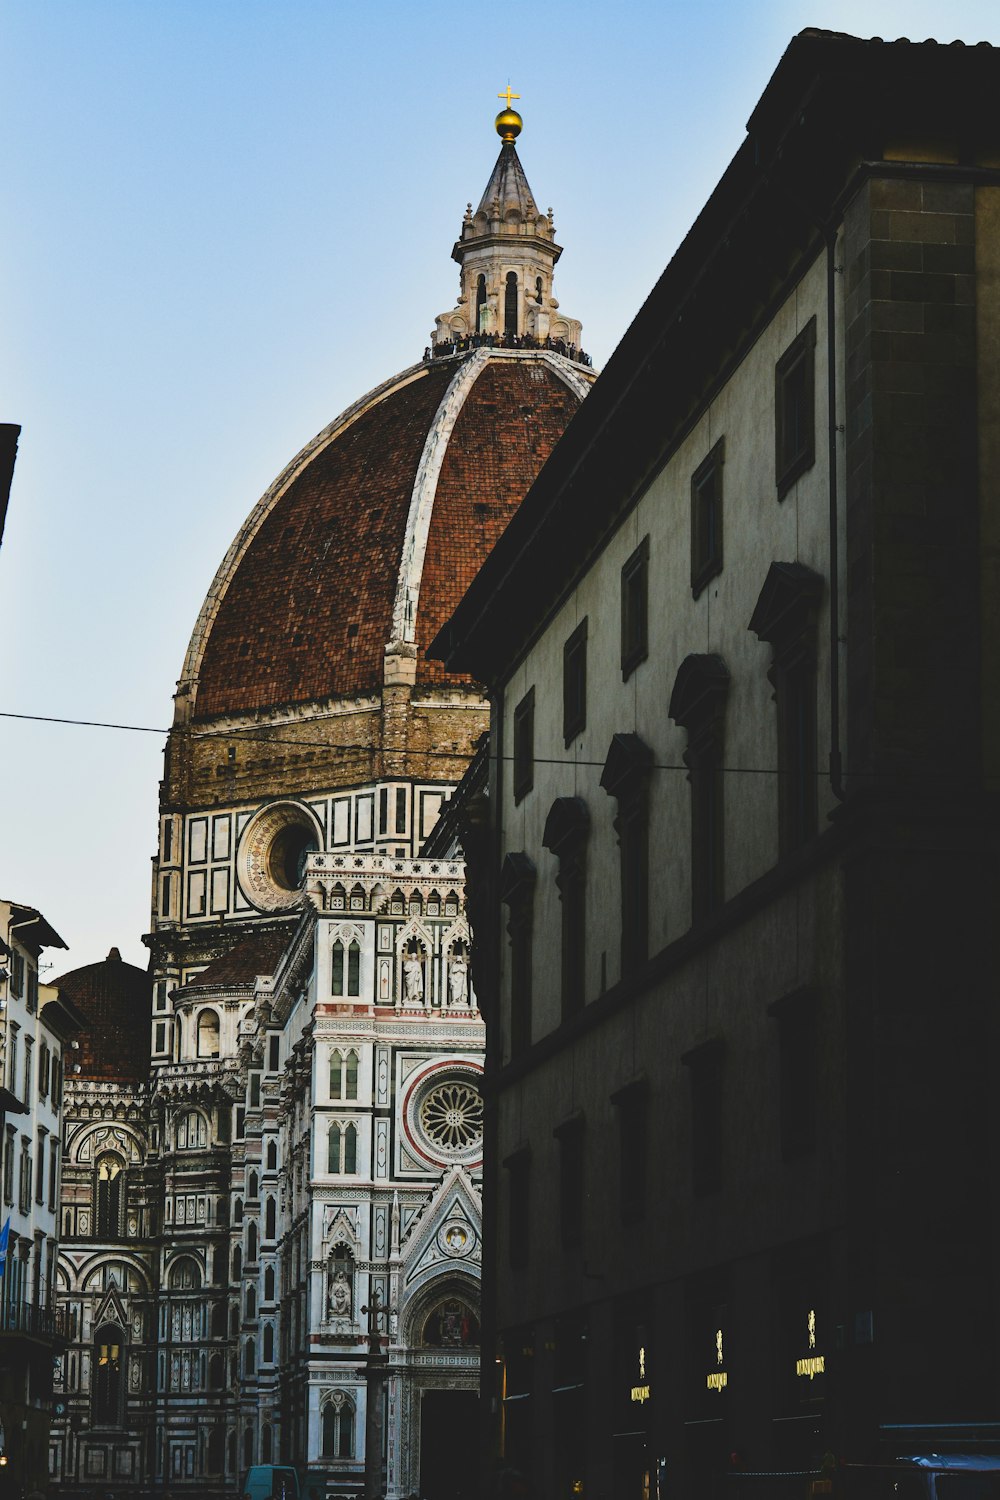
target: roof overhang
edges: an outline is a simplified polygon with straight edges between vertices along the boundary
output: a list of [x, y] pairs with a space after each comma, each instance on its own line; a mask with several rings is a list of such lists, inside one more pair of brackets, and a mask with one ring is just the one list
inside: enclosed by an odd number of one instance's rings
[[37, 909], [10, 901], [10, 920], [8, 937], [16, 932], [18, 941], [25, 947], [36, 952], [47, 946], [69, 950], [67, 944]]

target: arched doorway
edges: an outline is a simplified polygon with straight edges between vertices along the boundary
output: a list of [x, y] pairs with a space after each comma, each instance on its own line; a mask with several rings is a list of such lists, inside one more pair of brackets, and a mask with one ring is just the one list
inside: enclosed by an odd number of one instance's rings
[[[480, 1425], [478, 1390], [453, 1375], [444, 1388], [432, 1388], [422, 1391], [420, 1410], [420, 1466], [419, 1493], [434, 1500], [473, 1500], [479, 1491]], [[478, 1385], [477, 1359], [480, 1336], [478, 1309], [473, 1297], [455, 1287], [432, 1301], [421, 1321], [419, 1343], [422, 1348], [454, 1352], [456, 1364], [468, 1362], [472, 1384]]]
[[479, 1493], [480, 1446], [479, 1441], [479, 1396], [477, 1391], [457, 1389], [430, 1389], [423, 1391], [420, 1414], [420, 1494], [435, 1500], [473, 1500]]

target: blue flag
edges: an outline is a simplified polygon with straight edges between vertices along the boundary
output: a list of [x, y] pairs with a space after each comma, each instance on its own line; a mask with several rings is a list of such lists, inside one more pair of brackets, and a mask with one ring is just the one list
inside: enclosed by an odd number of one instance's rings
[[9, 1213], [0, 1230], [0, 1276], [3, 1276], [5, 1272], [10, 1228], [10, 1215]]

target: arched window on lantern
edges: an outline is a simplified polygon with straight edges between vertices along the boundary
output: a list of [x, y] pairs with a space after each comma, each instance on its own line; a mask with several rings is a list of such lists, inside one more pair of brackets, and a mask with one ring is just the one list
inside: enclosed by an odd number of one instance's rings
[[487, 297], [486, 278], [484, 274], [480, 274], [477, 280], [476, 291], [476, 302], [475, 325], [476, 331], [481, 333], [487, 331], [485, 327], [485, 315], [487, 304]]
[[267, 1145], [266, 1152], [266, 1167], [268, 1171], [277, 1169], [277, 1145], [274, 1140], [270, 1140]]
[[273, 1266], [266, 1266], [264, 1273], [264, 1280], [263, 1301], [268, 1302], [274, 1301], [275, 1296], [275, 1274]]
[[252, 1336], [246, 1340], [244, 1354], [244, 1371], [247, 1376], [253, 1376], [256, 1372], [256, 1343]]
[[268, 1241], [273, 1241], [276, 1236], [276, 1203], [274, 1197], [268, 1197], [265, 1206], [265, 1223], [264, 1236]]
[[505, 287], [504, 316], [504, 335], [516, 336], [518, 332], [518, 283], [516, 273], [512, 271], [507, 273]]
[[262, 1358], [265, 1363], [272, 1363], [274, 1356], [274, 1333], [272, 1324], [268, 1323], [264, 1325], [263, 1334], [263, 1343]]
[[347, 1053], [345, 1061], [345, 1097], [349, 1100], [356, 1100], [358, 1096], [358, 1083], [359, 1061], [357, 1052], [352, 1049]]
[[199, 1012], [197, 1024], [197, 1058], [202, 1059], [217, 1059], [220, 1055], [220, 1023], [218, 1014], [214, 1009], [206, 1008]]

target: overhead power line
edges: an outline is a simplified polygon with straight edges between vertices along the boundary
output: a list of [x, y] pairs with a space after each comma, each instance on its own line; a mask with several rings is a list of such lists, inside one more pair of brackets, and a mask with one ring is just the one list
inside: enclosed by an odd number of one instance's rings
[[[196, 740], [213, 740], [236, 739], [311, 748], [321, 748], [329, 751], [371, 754], [381, 750], [390, 755], [397, 752], [370, 744], [335, 743], [325, 740], [300, 738], [269, 731], [241, 728], [226, 730], [200, 731], [176, 725], [173, 731], [165, 728], [107, 721], [94, 721], [58, 716], [29, 714], [0, 710], [0, 718], [28, 722], [103, 729], [167, 736], [172, 732], [186, 733]], [[560, 765], [602, 769], [606, 761], [567, 757], [550, 757], [534, 755], [534, 765]], [[777, 767], [728, 765], [715, 768], [724, 774], [778, 775]], [[462, 751], [425, 749], [408, 752], [412, 759], [439, 759], [452, 761], [463, 758]], [[649, 768], [654, 770], [690, 773], [690, 768], [684, 763], [665, 763], [652, 761]], [[822, 780], [830, 773], [822, 768], [815, 773]], [[512, 763], [514, 758], [511, 754], [501, 757], [505, 763]]]

